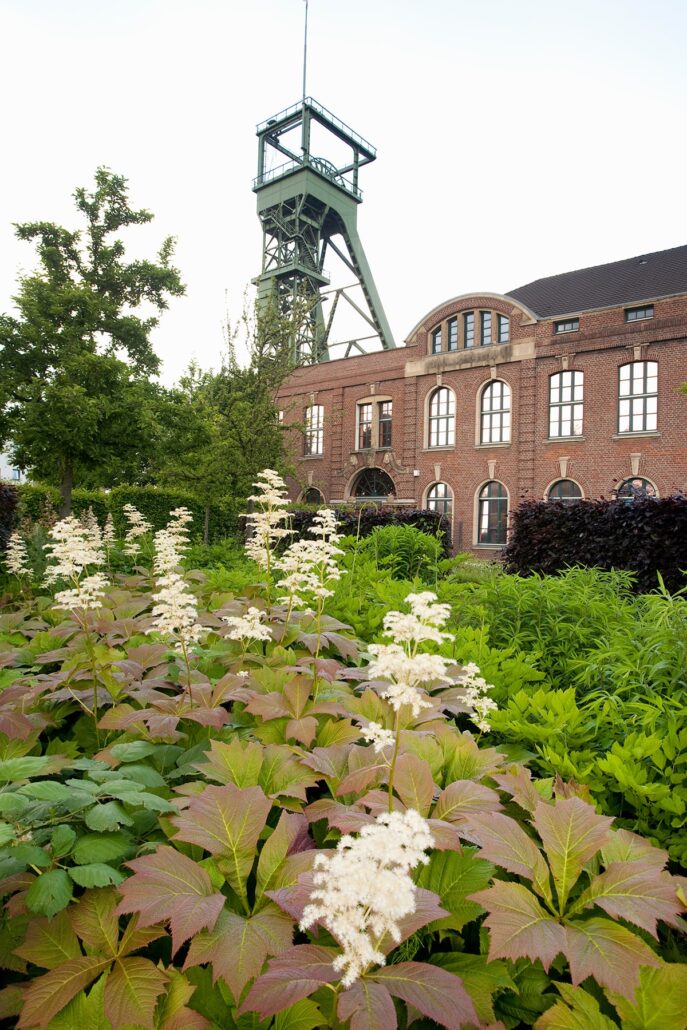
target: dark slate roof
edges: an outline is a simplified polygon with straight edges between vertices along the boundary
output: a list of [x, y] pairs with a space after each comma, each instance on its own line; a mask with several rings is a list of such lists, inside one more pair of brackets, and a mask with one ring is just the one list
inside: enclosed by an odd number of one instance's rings
[[543, 278], [510, 291], [506, 294], [530, 308], [537, 315], [544, 318], [609, 306], [631, 304], [664, 296], [687, 293], [687, 244], [679, 247]]

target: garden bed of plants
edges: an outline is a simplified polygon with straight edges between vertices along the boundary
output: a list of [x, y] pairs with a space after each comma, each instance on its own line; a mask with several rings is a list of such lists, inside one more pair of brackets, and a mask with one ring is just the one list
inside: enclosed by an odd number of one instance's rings
[[260, 477], [249, 562], [231, 549], [188, 548], [188, 513], [179, 508], [157, 534], [132, 508], [125, 541], [89, 516], [53, 526], [40, 585], [17, 536], [9, 548], [7, 601], [0, 615], [0, 892], [2, 899], [0, 1018], [20, 1028], [315, 1030], [319, 1027], [384, 1030], [396, 1027], [681, 1030], [686, 1026], [684, 785], [686, 601], [659, 592], [635, 597], [623, 575], [574, 570], [560, 577], [522, 579], [464, 559], [445, 559], [437, 540], [405, 527], [383, 527], [364, 540], [341, 541], [332, 513], [322, 512], [305, 535], [292, 545], [279, 477], [267, 472]]

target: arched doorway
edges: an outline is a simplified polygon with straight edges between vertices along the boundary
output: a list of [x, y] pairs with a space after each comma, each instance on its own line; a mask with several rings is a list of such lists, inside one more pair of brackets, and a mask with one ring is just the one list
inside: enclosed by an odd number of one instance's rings
[[307, 504], [318, 505], [324, 503], [324, 496], [318, 488], [310, 487], [301, 495], [301, 502]]
[[357, 499], [375, 500], [381, 502], [386, 501], [390, 495], [395, 497], [396, 491], [393, 481], [389, 475], [381, 469], [374, 467], [363, 469], [354, 480], [350, 492], [352, 498]]

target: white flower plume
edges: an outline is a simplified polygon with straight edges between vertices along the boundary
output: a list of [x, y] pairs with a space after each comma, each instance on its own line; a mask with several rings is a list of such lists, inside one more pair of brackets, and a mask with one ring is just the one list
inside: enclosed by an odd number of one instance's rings
[[31, 569], [28, 563], [28, 554], [25, 542], [20, 532], [16, 529], [11, 535], [7, 544], [4, 560], [7, 568], [9, 572], [17, 576], [25, 576], [31, 574]]
[[49, 534], [49, 542], [45, 547], [51, 563], [46, 570], [45, 581], [48, 585], [60, 579], [77, 580], [86, 568], [102, 565], [105, 559], [102, 547], [95, 543], [92, 535], [75, 516], [69, 516], [54, 525]]
[[249, 641], [254, 640], [271, 640], [271, 633], [269, 627], [261, 623], [265, 616], [264, 612], [254, 607], [250, 607], [243, 616], [221, 616], [222, 620], [231, 628], [227, 634], [228, 639]]
[[269, 572], [273, 561], [273, 552], [279, 541], [290, 535], [292, 531], [282, 524], [288, 520], [288, 513], [285, 509], [288, 499], [286, 485], [280, 475], [272, 470], [266, 469], [257, 475], [257, 480], [254, 484], [258, 492], [248, 498], [259, 508], [248, 516], [249, 534], [245, 544], [245, 550], [249, 557]]
[[151, 523], [132, 504], [124, 504], [123, 511], [128, 524], [128, 528], [125, 537], [124, 548], [124, 553], [134, 558], [139, 552], [140, 548], [140, 537], [149, 533], [152, 529]]

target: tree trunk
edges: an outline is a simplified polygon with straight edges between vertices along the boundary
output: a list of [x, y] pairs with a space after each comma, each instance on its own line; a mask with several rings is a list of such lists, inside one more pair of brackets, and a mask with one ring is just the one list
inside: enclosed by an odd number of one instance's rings
[[209, 535], [210, 513], [210, 505], [205, 504], [204, 531], [204, 544], [207, 545], [209, 544]]
[[64, 518], [71, 514], [72, 496], [74, 473], [71, 462], [66, 462], [60, 487], [61, 501], [59, 512], [60, 518]]

